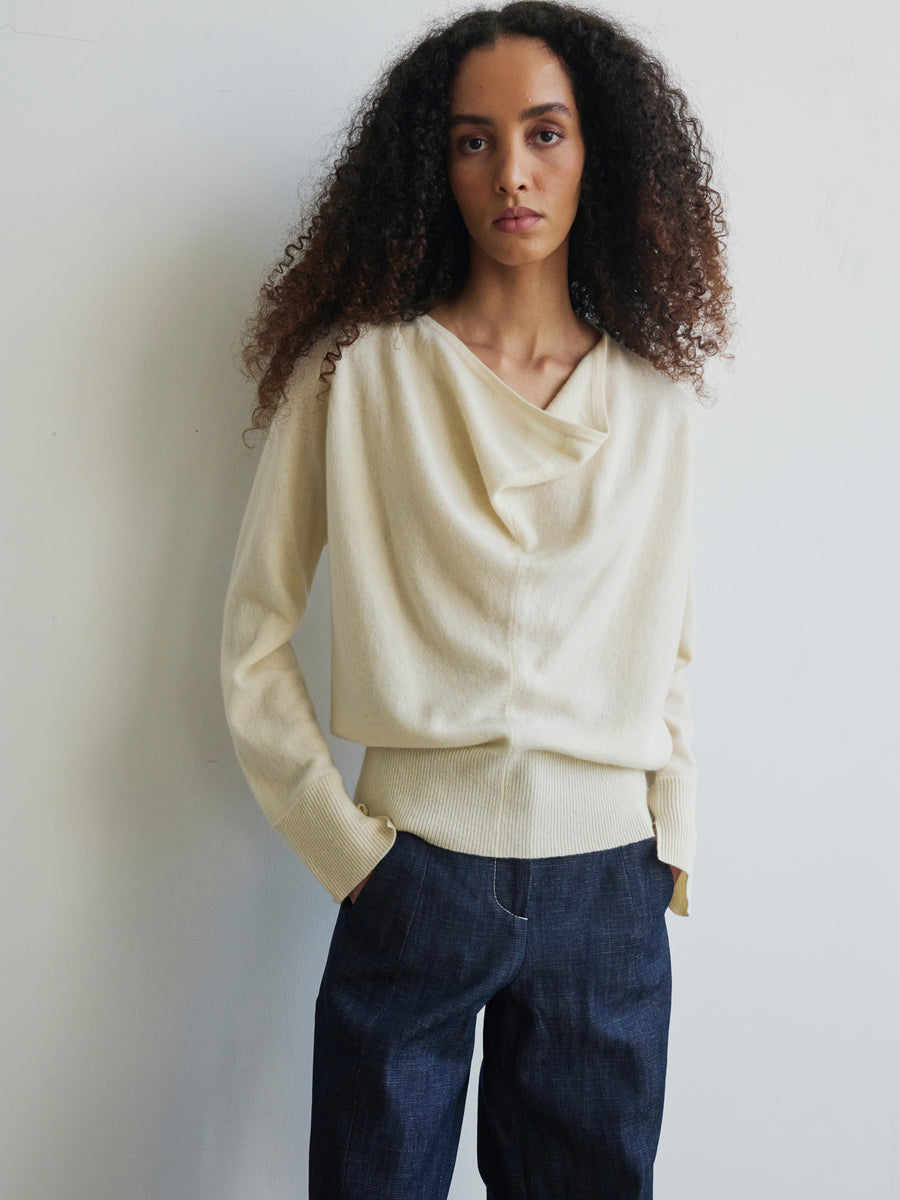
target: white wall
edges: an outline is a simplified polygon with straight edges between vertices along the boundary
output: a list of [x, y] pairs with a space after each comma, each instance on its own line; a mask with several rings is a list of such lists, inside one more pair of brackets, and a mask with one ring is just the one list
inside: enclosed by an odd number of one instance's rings
[[[8, 0], [1, 24], [4, 385], [4, 812], [0, 1194], [19, 1200], [259, 1200], [305, 1196], [313, 1004], [337, 908], [264, 821], [237, 767], [221, 710], [217, 666], [221, 605], [237, 528], [257, 458], [240, 445], [252, 392], [234, 366], [240, 324], [295, 212], [297, 193], [388, 53], [445, 8], [422, 0], [389, 0], [377, 9], [354, 0], [313, 7], [276, 0], [84, 0], [76, 5]], [[669, 917], [675, 975], [668, 1099], [656, 1178], [664, 1200], [900, 1198], [898, 994], [898, 493], [896, 164], [898, 19], [888, 4], [787, 2], [725, 8], [716, 0], [684, 0], [676, 7], [626, 0], [613, 11], [634, 17], [672, 63], [718, 149], [742, 328], [736, 372], [723, 378], [719, 408], [701, 415], [697, 491], [698, 655], [692, 670], [700, 772], [699, 853], [692, 918]], [[324, 727], [329, 717], [327, 561], [323, 560], [298, 645]], [[452, 1200], [480, 1197], [470, 1104]], [[334, 755], [352, 789], [362, 750], [331, 737]]]

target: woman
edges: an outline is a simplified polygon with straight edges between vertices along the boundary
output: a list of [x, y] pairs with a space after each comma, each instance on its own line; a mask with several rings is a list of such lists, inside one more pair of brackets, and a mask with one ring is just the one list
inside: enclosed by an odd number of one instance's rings
[[[448, 1194], [464, 1108], [477, 1014], [484, 1008], [484, 1041], [478, 1100], [478, 1166], [492, 1200], [649, 1198], [663, 1108], [671, 981], [665, 909], [688, 915], [687, 880], [693, 868], [696, 772], [685, 670], [694, 648], [690, 494], [695, 398], [678, 380], [702, 384], [702, 356], [723, 352], [729, 330], [721, 219], [696, 121], [661, 65], [612, 21], [570, 6], [528, 1], [459, 16], [398, 58], [368, 102], [308, 221], [266, 283], [245, 347], [245, 364], [259, 387], [252, 428], [269, 430], [237, 545], [226, 605], [221, 665], [226, 709], [241, 766], [270, 821], [340, 905], [316, 1005], [309, 1190], [313, 1200], [435, 1200]], [[367, 746], [353, 799], [333, 763], [291, 644], [327, 540], [332, 602], [332, 732]]]

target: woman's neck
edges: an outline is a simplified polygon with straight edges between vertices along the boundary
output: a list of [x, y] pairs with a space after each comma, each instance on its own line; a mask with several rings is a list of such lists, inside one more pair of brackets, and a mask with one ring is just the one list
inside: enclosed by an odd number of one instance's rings
[[524, 364], [534, 363], [553, 356], [562, 344], [584, 335], [584, 324], [572, 309], [568, 284], [567, 259], [562, 262], [548, 260], [512, 267], [473, 255], [472, 267], [464, 285], [455, 296], [435, 306], [430, 315], [449, 327], [465, 341], [490, 346], [500, 357]]

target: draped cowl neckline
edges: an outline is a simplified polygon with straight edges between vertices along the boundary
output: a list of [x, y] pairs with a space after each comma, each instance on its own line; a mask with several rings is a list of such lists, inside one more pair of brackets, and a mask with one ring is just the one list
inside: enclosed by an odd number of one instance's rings
[[510, 489], [536, 486], [558, 478], [588, 462], [610, 435], [605, 390], [610, 337], [602, 328], [599, 342], [583, 356], [544, 410], [531, 403], [496, 375], [460, 338], [425, 313], [412, 323], [432, 346], [434, 367], [447, 384], [448, 400], [459, 406], [493, 509], [513, 531], [505, 493]]

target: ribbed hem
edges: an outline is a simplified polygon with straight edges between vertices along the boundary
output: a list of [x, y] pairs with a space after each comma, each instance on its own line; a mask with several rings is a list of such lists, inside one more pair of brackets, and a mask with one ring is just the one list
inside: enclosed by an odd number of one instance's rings
[[397, 831], [389, 818], [365, 815], [348, 796], [340, 773], [336, 768], [321, 776], [308, 787], [298, 801], [274, 826], [336, 901], [340, 903], [393, 846]]
[[677, 915], [688, 916], [690, 912], [690, 881], [694, 867], [696, 843], [695, 822], [695, 786], [692, 781], [678, 777], [657, 776], [649, 791], [647, 801], [657, 834], [657, 854], [661, 860], [682, 869], [668, 908]]
[[449, 748], [367, 747], [353, 799], [365, 803], [370, 813], [388, 817], [398, 829], [407, 830], [446, 849], [479, 855], [521, 858], [551, 857], [612, 848], [652, 836], [652, 820], [647, 804], [647, 783], [645, 771], [575, 758], [552, 751], [480, 745]]
[[551, 751], [479, 745], [454, 748], [367, 747], [353, 800], [348, 796], [337, 768], [320, 776], [274, 826], [337, 903], [362, 881], [392, 847], [399, 829], [407, 830], [432, 843], [454, 851], [492, 857], [543, 858], [608, 849], [657, 835], [657, 857], [681, 869], [668, 909], [677, 915], [688, 916], [695, 847], [693, 782], [681, 778], [657, 777], [648, 794], [645, 771], [579, 759]]

